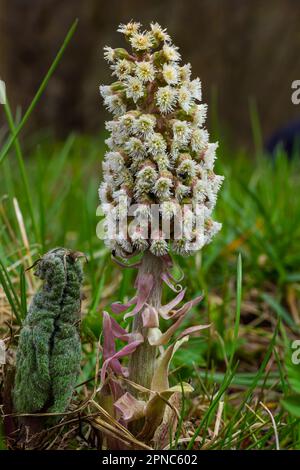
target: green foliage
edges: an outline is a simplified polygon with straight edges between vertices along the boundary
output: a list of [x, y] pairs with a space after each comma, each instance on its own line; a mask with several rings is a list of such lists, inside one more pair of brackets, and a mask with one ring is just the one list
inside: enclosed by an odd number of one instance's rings
[[289, 387], [286, 391], [284, 399], [282, 400], [282, 404], [292, 417], [300, 418], [300, 373], [299, 352], [299, 348], [300, 344], [297, 340], [297, 344], [295, 349], [298, 348], [298, 352], [296, 349], [293, 353], [293, 347], [288, 347], [286, 356], [285, 361], [285, 366], [287, 375], [287, 379]]
[[77, 261], [79, 254], [62, 248], [57, 248], [44, 255], [36, 264], [35, 275], [43, 281], [43, 286], [35, 295], [30, 306], [21, 331], [18, 345], [14, 397], [14, 405], [17, 412], [24, 413], [30, 413], [39, 411], [64, 412], [70, 400], [80, 369], [80, 357], [81, 353], [80, 338], [78, 332], [78, 325], [80, 317], [80, 288], [82, 281], [82, 267]]
[[297, 418], [300, 418], [300, 395], [291, 395], [282, 400], [282, 402], [286, 410], [293, 416]]
[[[187, 420], [194, 423], [194, 429], [201, 425], [195, 446], [206, 445], [213, 429], [220, 403], [224, 401], [220, 432], [209, 444], [209, 449], [274, 449], [274, 431], [270, 418], [259, 404], [260, 399], [269, 407], [275, 420], [281, 449], [300, 448], [299, 418], [288, 412], [283, 400], [296, 393], [291, 386], [291, 378], [286, 375], [287, 364], [284, 360], [284, 337], [289, 342], [294, 338], [299, 338], [297, 319], [292, 313], [288, 297], [291, 289], [299, 311], [300, 289], [299, 251], [300, 235], [300, 199], [296, 197], [300, 176], [300, 165], [298, 156], [289, 162], [282, 151], [273, 162], [260, 155], [254, 160], [252, 154], [246, 156], [238, 152], [226, 151], [222, 145], [218, 172], [227, 174], [216, 209], [216, 218], [223, 223], [223, 228], [212, 244], [195, 257], [180, 260], [180, 266], [185, 276], [184, 283], [188, 286], [187, 297], [192, 298], [204, 292], [203, 303], [193, 309], [183, 329], [189, 324], [212, 323], [211, 329], [200, 337], [194, 337], [175, 354], [170, 374], [170, 385], [174, 386], [180, 380], [191, 383], [195, 390], [192, 400], [186, 397], [183, 429]], [[86, 270], [84, 289], [87, 299], [84, 305], [82, 372], [78, 382], [90, 381], [86, 386], [93, 392], [98, 340], [101, 333], [100, 312], [115, 299], [126, 300], [134, 294], [135, 270], [121, 270], [110, 261], [108, 252], [96, 235], [95, 228], [100, 219], [95, 213], [98, 202], [97, 190], [104, 138], [72, 135], [61, 143], [42, 135], [38, 137], [39, 147], [28, 141], [23, 148], [34, 212], [41, 238], [36, 239], [16, 156], [11, 151], [3, 163], [4, 172], [0, 172], [1, 196], [8, 195], [1, 203], [16, 238], [11, 237], [3, 218], [0, 225], [0, 257], [3, 266], [1, 279], [10, 299], [14, 325], [24, 317], [24, 293], [30, 294], [29, 272], [25, 273], [25, 284], [20, 267], [21, 262], [26, 266], [27, 260], [11, 198], [17, 197], [23, 216], [33, 258], [40, 251], [45, 252], [52, 246], [67, 246], [87, 253], [89, 260]], [[239, 307], [236, 289], [238, 252], [242, 254], [243, 264], [242, 296], [238, 337], [233, 333]], [[273, 332], [278, 316], [281, 321], [279, 333], [272, 342]], [[228, 373], [228, 362], [234, 349], [233, 375]], [[0, 327], [5, 337], [10, 332], [3, 322]], [[166, 289], [164, 303], [172, 299]], [[183, 448], [179, 438], [175, 448]], [[196, 409], [197, 399], [200, 404], [200, 412]], [[129, 322], [121, 322], [125, 329]], [[295, 379], [299, 374], [295, 368]]]

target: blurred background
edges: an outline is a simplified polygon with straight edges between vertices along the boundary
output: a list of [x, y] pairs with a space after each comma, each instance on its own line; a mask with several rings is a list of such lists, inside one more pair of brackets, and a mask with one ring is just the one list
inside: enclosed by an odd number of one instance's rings
[[204, 99], [209, 105], [210, 124], [222, 128], [234, 146], [250, 146], [253, 140], [251, 119], [259, 117], [262, 142], [266, 141], [279, 128], [296, 120], [300, 113], [300, 107], [291, 102], [291, 83], [300, 77], [299, 51], [300, 47], [300, 2], [296, 0], [180, 0], [112, 0], [108, 1], [98, 0], [0, 0], [0, 77], [5, 80], [9, 97], [14, 110], [19, 105], [24, 111], [30, 102], [73, 20], [79, 17], [79, 27], [32, 118], [25, 130], [48, 129], [59, 137], [63, 137], [71, 131], [94, 134], [102, 131], [105, 114], [98, 92], [99, 83], [110, 83], [109, 70], [103, 59], [102, 49], [104, 45], [121, 46], [123, 39], [116, 29], [119, 23], [133, 19], [141, 22], [146, 26], [151, 21], [157, 21], [168, 30], [175, 43], [180, 46], [181, 52], [186, 62], [191, 62], [194, 75], [200, 77], [203, 83]]
[[[215, 406], [216, 387], [232, 373], [230, 359], [234, 350], [239, 364], [228, 393], [218, 394], [225, 401], [222, 419], [218, 407], [213, 410], [221, 424], [219, 438], [204, 426], [201, 436], [204, 442], [212, 435], [212, 448], [275, 449], [274, 432], [269, 415], [257, 405], [263, 401], [272, 409], [281, 448], [300, 448], [300, 373], [290, 365], [289, 343], [300, 338], [300, 200], [300, 145], [292, 157], [291, 147], [296, 135], [300, 136], [300, 106], [292, 103], [292, 83], [300, 78], [300, 0], [153, 0], [148, 2], [141, 0], [0, 0], [0, 78], [5, 80], [10, 104], [16, 123], [28, 107], [75, 18], [79, 18], [79, 24], [44, 92], [13, 145], [7, 146], [15, 126], [8, 107], [0, 105], [0, 336], [13, 337], [26, 313], [36, 286], [32, 270], [27, 270], [41, 254], [56, 246], [63, 246], [86, 253], [82, 332], [83, 354], [81, 384], [95, 376], [97, 342], [102, 331], [101, 315], [115, 300], [126, 301], [134, 295], [135, 269], [122, 270], [112, 262], [110, 252], [96, 236], [96, 227], [101, 219], [96, 211], [101, 173], [101, 161], [105, 152], [104, 120], [109, 119], [99, 95], [98, 85], [111, 83], [110, 69], [103, 59], [103, 46], [123, 47], [123, 38], [116, 30], [119, 24], [134, 20], [142, 22], [146, 28], [151, 21], [158, 21], [168, 31], [186, 61], [192, 64], [193, 75], [202, 79], [204, 101], [208, 103], [208, 128], [214, 140], [220, 141], [215, 171], [225, 177], [213, 218], [223, 223], [222, 231], [204, 250], [189, 258], [173, 257], [184, 273], [188, 300], [204, 294], [203, 302], [190, 313], [189, 324], [213, 324], [205, 337], [195, 337], [176, 354], [172, 375], [196, 384], [191, 416], [196, 427], [204, 415], [213, 424], [213, 415], [206, 414], [209, 406]], [[264, 146], [273, 147], [282, 136], [285, 148], [277, 150], [276, 158], [265, 158]], [[171, 300], [173, 294], [165, 288], [163, 304]], [[236, 321], [241, 307], [240, 327], [236, 338]], [[273, 335], [279, 318], [281, 322], [278, 338]], [[242, 261], [242, 274], [237, 260], [240, 253]]]

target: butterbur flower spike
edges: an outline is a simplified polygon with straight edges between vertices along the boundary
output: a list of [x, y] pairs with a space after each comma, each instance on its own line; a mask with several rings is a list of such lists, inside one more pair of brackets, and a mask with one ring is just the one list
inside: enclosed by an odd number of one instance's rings
[[[104, 312], [103, 333], [104, 339], [101, 378], [102, 397], [110, 391], [114, 404], [109, 411], [140, 439], [149, 443], [162, 424], [166, 425], [166, 404], [175, 395], [191, 392], [193, 388], [188, 384], [170, 386], [168, 375], [171, 360], [177, 349], [186, 342], [191, 334], [197, 334], [210, 326], [195, 324], [184, 328], [189, 312], [201, 302], [202, 296], [183, 303], [186, 291], [178, 280], [172, 274], [173, 266], [171, 252], [188, 257], [210, 242], [222, 226], [211, 218], [223, 177], [214, 173], [217, 144], [209, 142], [209, 135], [204, 126], [208, 107], [202, 101], [202, 89], [200, 79], [192, 77], [191, 64], [182, 64], [179, 49], [173, 44], [166, 30], [156, 23], [151, 23], [149, 31], [143, 31], [141, 24], [132, 21], [117, 30], [125, 36], [129, 49], [105, 47], [105, 57], [116, 80], [110, 85], [101, 86], [100, 91], [106, 107], [114, 117], [105, 125], [110, 134], [106, 142], [109, 148], [103, 163], [103, 181], [99, 189], [100, 200], [105, 215], [106, 243], [121, 268], [130, 267], [126, 260], [140, 254], [140, 260], [130, 266], [138, 269], [133, 297], [124, 303], [114, 302], [111, 306], [112, 312], [123, 317], [127, 323], [126, 330], [120, 327], [117, 321]], [[161, 298], [164, 284], [174, 293], [174, 298], [162, 306]], [[118, 338], [128, 343], [117, 351], [115, 342]], [[161, 327], [161, 318], [168, 323], [166, 330]], [[122, 365], [126, 356], [126, 368]]]
[[[110, 248], [123, 258], [149, 248], [154, 255], [162, 256], [171, 251], [183, 255], [190, 255], [210, 242], [222, 226], [211, 218], [223, 177], [214, 173], [217, 144], [209, 142], [209, 135], [204, 126], [207, 110], [207, 106], [201, 102], [202, 96], [201, 83], [198, 78], [192, 79], [190, 64], [181, 65], [178, 48], [172, 45], [169, 35], [156, 24], [152, 24], [149, 32], [142, 32], [139, 24], [129, 23], [126, 33], [123, 27], [119, 29], [125, 36], [131, 47], [129, 53], [124, 49], [110, 49], [110, 54], [105, 55], [117, 81], [107, 86], [101, 86], [100, 91], [105, 105], [114, 116], [106, 125], [111, 137], [107, 140], [108, 148], [103, 165], [104, 180], [99, 191], [100, 198], [105, 214], [111, 208], [109, 225], [119, 223], [119, 210], [114, 210], [119, 204], [120, 193], [127, 198], [129, 203], [149, 207], [156, 204], [162, 214], [167, 204], [171, 205], [170, 226], [174, 223], [174, 213], [181, 211], [188, 203], [192, 208], [189, 233], [167, 234], [161, 231], [157, 240], [150, 236], [139, 238], [139, 232], [129, 230], [120, 237], [107, 237], [106, 242]], [[153, 224], [150, 216], [149, 225]]]

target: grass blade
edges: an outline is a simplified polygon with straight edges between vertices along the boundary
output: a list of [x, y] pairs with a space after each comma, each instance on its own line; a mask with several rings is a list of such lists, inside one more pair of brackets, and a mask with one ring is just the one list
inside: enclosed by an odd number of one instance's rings
[[239, 328], [241, 311], [242, 293], [242, 259], [241, 254], [238, 255], [237, 268], [237, 275], [236, 298], [236, 313], [234, 329], [234, 336], [232, 344], [231, 353], [229, 363], [229, 368], [231, 369], [232, 364], [237, 345]]
[[[27, 202], [28, 207], [35, 236], [37, 242], [39, 239], [39, 234], [35, 218], [33, 205], [28, 178], [27, 175], [22, 152], [19, 140], [16, 135], [14, 142], [14, 144], [17, 158], [22, 181], [24, 187], [24, 191]], [[4, 106], [5, 112], [10, 130], [12, 135], [14, 135], [16, 131], [15, 125], [9, 104], [8, 100], [6, 100], [6, 104]]]
[[55, 71], [67, 47], [75, 32], [78, 22], [77, 18], [73, 23], [66, 36], [63, 43], [42, 82], [34, 97], [19, 124], [16, 128], [14, 133], [8, 140], [0, 153], [0, 164], [1, 164], [9, 151], [11, 147], [14, 143], [17, 137], [28, 120], [35, 107], [42, 95], [47, 86], [48, 82]]
[[27, 302], [26, 285], [26, 281], [25, 272], [23, 266], [21, 267], [20, 280], [20, 295], [21, 303], [22, 319], [24, 319], [26, 317], [27, 313]]
[[2, 286], [5, 294], [9, 303], [14, 314], [18, 324], [20, 325], [22, 321], [21, 314], [20, 316], [21, 306], [17, 293], [15, 291], [14, 287], [11, 282], [9, 274], [6, 269], [2, 261], [0, 259], [0, 283]]

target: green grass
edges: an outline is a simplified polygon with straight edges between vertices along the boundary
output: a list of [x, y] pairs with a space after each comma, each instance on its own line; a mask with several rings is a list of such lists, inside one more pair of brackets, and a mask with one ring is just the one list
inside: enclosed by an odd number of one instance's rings
[[[300, 366], [291, 365], [291, 342], [299, 337], [300, 317], [300, 243], [299, 154], [290, 162], [281, 150], [273, 162], [261, 153], [261, 138], [253, 106], [251, 116], [256, 147], [255, 156], [236, 151], [232, 153], [222, 144], [219, 150], [218, 172], [227, 176], [214, 214], [224, 228], [211, 244], [193, 258], [174, 258], [184, 273], [188, 299], [204, 292], [204, 302], [189, 315], [189, 324], [212, 322], [211, 328], [204, 336], [193, 338], [175, 354], [170, 381], [191, 381], [196, 392], [190, 397], [185, 397], [179, 427], [185, 438], [177, 431], [175, 447], [218, 449], [275, 449], [279, 442], [280, 449], [300, 449], [300, 377]], [[96, 235], [96, 226], [100, 219], [96, 214], [98, 203], [97, 191], [101, 177], [101, 163], [104, 153], [104, 134], [97, 137], [71, 135], [61, 143], [40, 135], [29, 142], [22, 142], [21, 132], [47, 84], [76, 28], [75, 22], [29, 108], [18, 124], [8, 105], [4, 109], [8, 122], [6, 139], [0, 149], [0, 336], [8, 338], [11, 331], [17, 332], [36, 284], [31, 271], [25, 271], [39, 255], [56, 246], [63, 246], [86, 252], [89, 261], [85, 268], [85, 277], [82, 330], [83, 354], [81, 382], [89, 381], [87, 387], [92, 390], [95, 370], [97, 343], [101, 334], [101, 312], [113, 301], [128, 298], [133, 294], [134, 269], [122, 270], [112, 263], [108, 251]], [[166, 289], [164, 295], [167, 302], [169, 294]], [[275, 426], [272, 422], [269, 413], [273, 414]], [[0, 390], [4, 376], [0, 375]]]
[[[190, 343], [175, 355], [171, 378], [192, 381], [195, 391], [194, 396], [185, 403], [183, 422], [190, 421], [191, 433], [188, 448], [200, 446], [215, 449], [275, 449], [275, 435], [270, 418], [260, 402], [264, 403], [274, 416], [280, 448], [299, 448], [300, 420], [285, 403], [293, 403], [294, 392], [288, 381], [288, 360], [287, 351], [291, 341], [299, 336], [299, 322], [295, 313], [299, 308], [299, 270], [300, 202], [296, 196], [299, 176], [299, 165], [297, 161], [289, 162], [281, 153], [273, 163], [262, 157], [254, 162], [248, 157], [237, 155], [230, 157], [219, 152], [219, 172], [227, 175], [216, 210], [216, 218], [223, 222], [223, 229], [212, 244], [195, 257], [177, 260], [185, 274], [185, 283], [190, 298], [204, 291], [205, 297], [201, 306], [189, 316], [189, 323], [210, 321], [213, 325], [207, 336], [191, 339]], [[122, 271], [112, 263], [103, 242], [96, 237], [95, 227], [100, 218], [96, 216], [98, 184], [101, 178], [101, 161], [104, 152], [103, 137], [95, 138], [72, 135], [64, 142], [53, 142], [42, 139], [26, 147], [26, 173], [37, 231], [36, 235], [16, 149], [8, 154], [0, 175], [1, 200], [0, 259], [1, 263], [0, 280], [12, 312], [10, 323], [17, 325], [26, 314], [26, 296], [30, 297], [34, 283], [30, 272], [23, 272], [38, 255], [55, 246], [62, 245], [85, 252], [90, 260], [86, 266], [84, 314], [82, 330], [84, 356], [81, 381], [93, 379], [96, 346], [101, 330], [101, 310], [117, 299], [130, 297], [133, 292], [134, 270]], [[29, 243], [27, 248], [16, 213], [13, 197], [18, 201]], [[216, 418], [221, 402], [224, 402], [220, 427], [217, 435], [213, 435]], [[3, 323], [0, 328], [4, 337], [8, 334], [8, 327]], [[186, 445], [178, 438], [178, 446]]]

